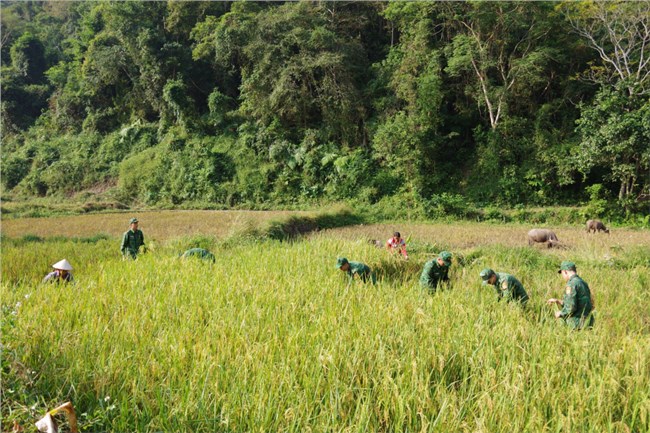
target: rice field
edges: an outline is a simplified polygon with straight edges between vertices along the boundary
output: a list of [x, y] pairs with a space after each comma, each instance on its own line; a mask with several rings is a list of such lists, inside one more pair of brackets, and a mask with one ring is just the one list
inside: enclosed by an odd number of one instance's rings
[[129, 220], [135, 216], [140, 220], [139, 228], [145, 233], [146, 238], [165, 240], [182, 236], [202, 235], [223, 238], [249, 227], [257, 226], [263, 222], [292, 215], [307, 215], [311, 212], [287, 211], [258, 211], [174, 210], [154, 211], [122, 213], [104, 213], [70, 216], [39, 218], [5, 219], [2, 223], [2, 235], [13, 238], [29, 235], [44, 237], [86, 237], [102, 234], [113, 236], [120, 236], [129, 229]]
[[[159, 246], [136, 261], [121, 261], [117, 232], [99, 229], [113, 236], [87, 244], [60, 239], [47, 242], [2, 242], [2, 431], [8, 431], [15, 420], [27, 427], [50, 409], [69, 399], [75, 406], [82, 431], [283, 432], [649, 432], [650, 424], [650, 232], [619, 229], [608, 235], [587, 235], [581, 227], [560, 227], [555, 231], [567, 247], [553, 250], [527, 246], [525, 226], [461, 223], [364, 225], [323, 231], [296, 242], [237, 242], [237, 229], [222, 220], [211, 246], [218, 263], [176, 259], [179, 246], [172, 219], [153, 221], [139, 215], [144, 233]], [[571, 332], [555, 320], [544, 300], [563, 295], [564, 282], [557, 273], [559, 262], [571, 258], [595, 295], [596, 325], [592, 331]], [[527, 309], [497, 301], [494, 288], [480, 285], [479, 271], [487, 266], [519, 277], [531, 298]], [[454, 254], [449, 287], [431, 295], [419, 288], [418, 277], [424, 263], [444, 248]], [[351, 284], [334, 266], [337, 255], [367, 263], [378, 275], [378, 285]], [[370, 239], [386, 240], [395, 229], [409, 240], [409, 262], [398, 259], [366, 242]], [[73, 264], [76, 282], [66, 286], [40, 284], [50, 265], [64, 257]], [[27, 222], [31, 233], [43, 236], [64, 235], [61, 228], [82, 224], [72, 217]], [[3, 223], [3, 235], [15, 237], [27, 233]], [[186, 220], [213, 226], [200, 216]]]

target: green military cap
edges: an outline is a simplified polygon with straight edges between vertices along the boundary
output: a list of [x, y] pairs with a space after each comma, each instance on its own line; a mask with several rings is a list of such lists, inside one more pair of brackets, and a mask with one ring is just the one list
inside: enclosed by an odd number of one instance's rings
[[487, 280], [488, 281], [492, 275], [496, 274], [495, 273], [492, 269], [488, 268], [484, 268], [480, 273], [480, 277], [482, 278], [483, 282], [483, 284], [488, 284]]
[[560, 268], [557, 273], [561, 273], [562, 270], [570, 270], [574, 271], [576, 270], [576, 266], [574, 262], [570, 261], [562, 261]]
[[336, 268], [339, 269], [344, 265], [348, 263], [349, 263], [348, 259], [344, 257], [338, 257], [337, 260]]
[[448, 266], [452, 265], [451, 264], [452, 255], [451, 253], [446, 251], [442, 251], [439, 255], [438, 257], [443, 260], [444, 263]]
[[138, 219], [136, 218], [131, 218], [129, 224], [138, 223]]

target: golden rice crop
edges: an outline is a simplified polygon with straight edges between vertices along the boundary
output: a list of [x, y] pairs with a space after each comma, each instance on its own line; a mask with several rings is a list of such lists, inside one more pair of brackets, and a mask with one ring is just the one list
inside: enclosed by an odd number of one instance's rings
[[[567, 226], [556, 232], [569, 248], [554, 250], [526, 246], [525, 227], [465, 223], [461, 224], [414, 224], [358, 226], [322, 232], [299, 242], [213, 243], [217, 264], [178, 260], [170, 242], [134, 261], [124, 261], [116, 254], [118, 238], [87, 245], [65, 241], [3, 245], [3, 431], [16, 418], [26, 425], [49, 408], [69, 398], [76, 404], [81, 428], [114, 431], [306, 431], [557, 432], [647, 432], [650, 427], [650, 257], [648, 232], [617, 230], [610, 235], [589, 236]], [[549, 297], [561, 297], [564, 285], [556, 270], [560, 260], [571, 257], [595, 294], [597, 326], [591, 331], [572, 333], [552, 318], [552, 310], [542, 302]], [[493, 288], [480, 285], [479, 271], [487, 266], [514, 274], [523, 282], [532, 300], [526, 310], [497, 301]], [[444, 247], [454, 253], [450, 287], [431, 296], [417, 286], [423, 263]], [[338, 255], [368, 263], [379, 276], [379, 285], [352, 284], [333, 266]], [[410, 261], [392, 258], [366, 242], [367, 237], [384, 240], [396, 229], [411, 240]], [[77, 283], [67, 286], [39, 284], [49, 265], [64, 257], [73, 262]]]
[[164, 240], [181, 236], [204, 235], [222, 237], [251, 226], [256, 226], [265, 221], [285, 217], [289, 215], [299, 215], [312, 214], [308, 212], [280, 211], [224, 211], [208, 210], [176, 211], [169, 210], [165, 211], [144, 211], [129, 213], [105, 213], [58, 217], [10, 219], [2, 221], [2, 234], [14, 238], [29, 234], [44, 237], [62, 236], [69, 237], [85, 237], [103, 233], [113, 236], [119, 236], [129, 229], [129, 219], [134, 216], [139, 219], [139, 227], [147, 237], [159, 240]]

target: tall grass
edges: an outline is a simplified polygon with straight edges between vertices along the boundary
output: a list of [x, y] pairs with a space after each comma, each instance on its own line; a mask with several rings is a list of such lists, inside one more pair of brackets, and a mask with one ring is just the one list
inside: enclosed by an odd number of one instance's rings
[[[388, 258], [385, 251], [370, 246], [364, 239], [392, 233], [390, 225], [322, 232], [301, 242], [227, 243], [223, 250], [215, 240], [216, 264], [173, 258], [173, 241], [134, 261], [120, 260], [111, 241], [103, 240], [87, 245], [63, 241], [3, 246], [3, 407], [3, 432], [14, 418], [27, 425], [47, 408], [71, 398], [81, 415], [80, 424], [87, 429], [117, 431], [282, 431], [585, 432], [647, 432], [650, 428], [650, 317], [648, 249], [643, 233], [635, 238], [584, 238], [567, 229], [566, 237], [576, 239], [569, 250], [550, 251], [507, 244], [521, 230], [518, 226], [494, 230], [505, 242], [485, 241], [482, 233], [490, 227], [468, 224], [455, 226], [403, 226], [397, 228], [428, 245], [443, 245], [454, 253], [450, 287], [431, 296], [417, 286], [422, 263], [434, 253], [430, 247], [411, 252], [409, 262]], [[553, 311], [542, 301], [562, 295], [564, 283], [556, 272], [559, 259], [571, 257], [593, 290], [597, 308], [596, 329], [586, 332], [571, 332], [551, 318]], [[526, 310], [496, 301], [493, 287], [482, 287], [477, 273], [485, 266], [515, 274], [524, 284], [532, 300]], [[378, 273], [379, 285], [347, 284], [344, 275], [333, 267], [339, 255], [367, 263]], [[74, 264], [77, 283], [67, 286], [38, 284], [50, 264], [64, 256]], [[608, 265], [605, 254], [614, 254], [615, 263]]]

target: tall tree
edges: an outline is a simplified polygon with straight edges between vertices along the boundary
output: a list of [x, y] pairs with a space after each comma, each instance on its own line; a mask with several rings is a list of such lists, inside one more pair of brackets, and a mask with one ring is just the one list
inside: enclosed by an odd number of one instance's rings
[[466, 90], [486, 111], [491, 129], [496, 129], [508, 107], [508, 102], [514, 98], [528, 97], [545, 84], [544, 69], [553, 57], [553, 51], [545, 42], [552, 27], [549, 23], [550, 6], [546, 3], [528, 2], [470, 2], [448, 5], [449, 23], [454, 29], [455, 36], [447, 47], [448, 64], [445, 70], [453, 76], [469, 73], [473, 78]]
[[602, 65], [593, 65], [584, 75], [599, 83], [607, 83], [611, 85], [623, 85], [630, 96], [650, 93], [650, 2], [636, 1], [610, 1], [606, 2], [589, 0], [578, 2], [564, 2], [558, 6], [563, 11], [575, 30], [598, 54]]

